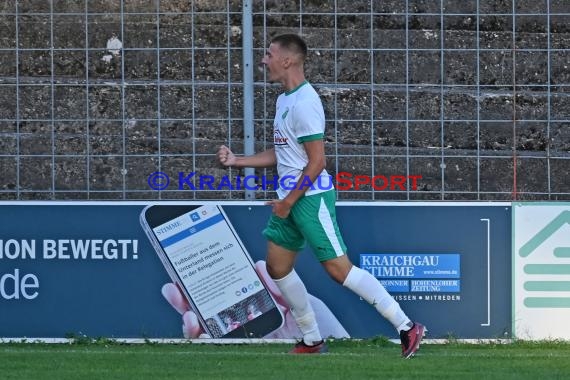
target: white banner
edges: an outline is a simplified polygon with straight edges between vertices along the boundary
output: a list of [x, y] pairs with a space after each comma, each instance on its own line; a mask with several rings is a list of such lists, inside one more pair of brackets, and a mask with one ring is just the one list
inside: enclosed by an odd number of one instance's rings
[[513, 319], [514, 323], [513, 330], [515, 336], [520, 339], [570, 339], [570, 259], [570, 202], [554, 202], [550, 203], [513, 203]]

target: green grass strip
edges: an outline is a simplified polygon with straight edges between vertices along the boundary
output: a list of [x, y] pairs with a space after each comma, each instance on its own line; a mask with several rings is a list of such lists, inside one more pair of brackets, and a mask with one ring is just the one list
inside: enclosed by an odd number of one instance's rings
[[562, 342], [527, 343], [516, 342], [509, 344], [484, 343], [479, 345], [456, 343], [423, 345], [415, 358], [407, 360], [400, 358], [400, 346], [382, 339], [359, 341], [336, 341], [329, 343], [330, 353], [322, 355], [294, 355], [286, 354], [291, 345], [273, 344], [227, 345], [199, 344], [120, 344], [116, 343], [92, 344], [0, 344], [0, 373], [3, 380], [56, 379], [60, 380], [119, 379], [148, 380], [165, 379], [324, 379], [505, 379], [570, 379], [570, 344]]

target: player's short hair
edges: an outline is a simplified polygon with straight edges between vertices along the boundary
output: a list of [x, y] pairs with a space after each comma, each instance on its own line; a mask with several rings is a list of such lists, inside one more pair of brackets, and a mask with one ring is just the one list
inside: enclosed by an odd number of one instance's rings
[[277, 36], [273, 38], [271, 42], [279, 44], [280, 46], [293, 52], [301, 55], [303, 62], [307, 55], [307, 50], [308, 52], [307, 46], [303, 39], [299, 35], [295, 34], [283, 34]]

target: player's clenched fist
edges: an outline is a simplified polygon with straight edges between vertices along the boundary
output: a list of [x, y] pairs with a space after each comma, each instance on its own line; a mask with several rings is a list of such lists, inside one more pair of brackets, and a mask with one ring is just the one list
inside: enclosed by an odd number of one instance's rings
[[235, 165], [236, 159], [236, 157], [230, 149], [224, 145], [222, 145], [219, 149], [217, 153], [218, 160], [219, 160], [222, 165], [226, 166], [230, 166]]

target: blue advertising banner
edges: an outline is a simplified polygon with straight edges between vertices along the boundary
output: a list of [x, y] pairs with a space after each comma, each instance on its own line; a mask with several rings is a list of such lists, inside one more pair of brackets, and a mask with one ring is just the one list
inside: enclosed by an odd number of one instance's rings
[[[165, 299], [170, 277], [138, 221], [141, 212], [148, 203], [134, 202], [77, 202], [73, 203], [35, 202], [0, 203], [0, 337], [64, 337], [81, 334], [93, 337], [126, 338], [184, 338], [183, 316]], [[382, 282], [410, 317], [425, 324], [429, 330], [428, 338], [491, 338], [511, 336], [511, 207], [503, 203], [341, 203], [337, 206], [337, 217], [352, 263], [370, 272]], [[298, 256], [296, 268], [311, 295], [313, 306], [327, 315], [321, 318], [325, 326], [333, 318], [328, 335], [362, 338], [383, 335], [392, 338], [397, 336], [395, 329], [369, 305], [347, 289], [331, 280], [307, 247]], [[258, 269], [263, 266], [267, 242], [261, 233], [270, 215], [270, 208], [259, 202], [214, 202], [221, 206]], [[295, 335], [294, 328], [285, 326], [270, 337], [290, 338]], [[167, 207], [178, 202], [156, 203]], [[173, 236], [171, 243], [180, 237]]]
[[[445, 292], [460, 293], [460, 254], [432, 253], [428, 254], [414, 253], [403, 254], [399, 253], [371, 254], [364, 253], [360, 255], [360, 267], [366, 270], [379, 279], [387, 291], [403, 293], [416, 292]], [[456, 280], [433, 280], [435, 279], [458, 279]], [[412, 280], [414, 279], [427, 279], [425, 280]]]

